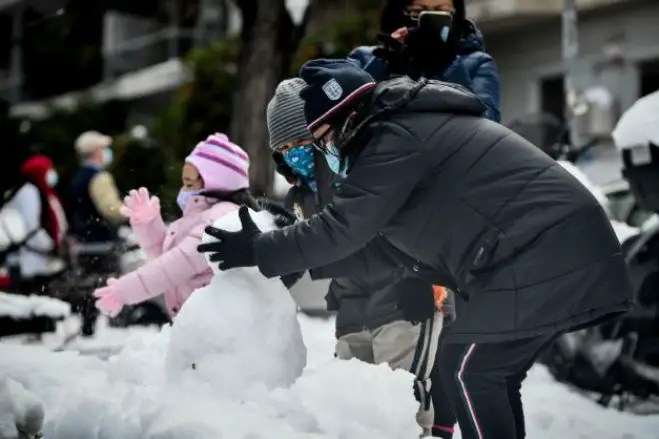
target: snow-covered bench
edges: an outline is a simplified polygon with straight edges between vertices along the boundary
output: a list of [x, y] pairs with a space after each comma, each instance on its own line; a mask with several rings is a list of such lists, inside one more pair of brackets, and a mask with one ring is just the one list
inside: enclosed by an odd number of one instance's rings
[[32, 295], [28, 296], [0, 292], [0, 337], [9, 335], [50, 332], [55, 330], [56, 322], [64, 319], [71, 315], [71, 308], [68, 303], [49, 297]]

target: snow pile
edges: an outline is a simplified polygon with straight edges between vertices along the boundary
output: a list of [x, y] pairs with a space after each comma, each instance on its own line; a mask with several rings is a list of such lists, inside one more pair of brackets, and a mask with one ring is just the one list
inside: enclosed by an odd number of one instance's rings
[[[265, 280], [255, 269], [239, 269], [217, 274], [210, 286], [195, 292], [182, 309], [173, 325], [150, 337], [143, 333], [127, 339], [123, 352], [107, 361], [68, 352], [54, 353], [44, 348], [0, 343], [0, 376], [7, 376], [18, 382], [44, 402], [47, 419], [42, 433], [49, 439], [89, 439], [113, 437], [124, 439], [167, 439], [266, 438], [349, 439], [358, 438], [399, 439], [419, 436], [420, 430], [415, 420], [417, 406], [412, 393], [412, 376], [404, 371], [392, 371], [386, 366], [372, 366], [356, 361], [331, 360], [313, 368], [305, 368], [306, 354], [293, 301], [278, 279]], [[270, 214], [252, 214], [261, 229], [272, 228]], [[222, 228], [239, 229], [237, 214], [222, 219]]]
[[[557, 383], [545, 367], [536, 366], [531, 371], [521, 390], [526, 418], [527, 437], [531, 438], [612, 439], [643, 439], [656, 438], [659, 421], [658, 416], [639, 416], [618, 411], [612, 408], [606, 409], [580, 394], [572, 391], [565, 386]], [[459, 435], [453, 439], [459, 439]]]
[[43, 404], [35, 395], [28, 391], [19, 383], [11, 379], [5, 377], [0, 379], [0, 439], [12, 439], [20, 437], [35, 437], [42, 429], [44, 421], [44, 411]]
[[659, 113], [659, 90], [637, 100], [620, 118], [612, 134], [615, 145], [620, 149], [628, 149], [652, 143], [659, 146], [659, 124], [657, 124], [657, 116]]
[[10, 317], [16, 319], [29, 319], [35, 317], [49, 317], [55, 319], [61, 319], [71, 315], [71, 308], [69, 304], [58, 299], [42, 296], [31, 295], [27, 296], [0, 292], [0, 317]]

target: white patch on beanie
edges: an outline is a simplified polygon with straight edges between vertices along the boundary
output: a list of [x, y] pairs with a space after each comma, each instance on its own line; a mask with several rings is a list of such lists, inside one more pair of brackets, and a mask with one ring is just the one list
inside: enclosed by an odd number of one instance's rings
[[342, 97], [343, 93], [343, 89], [339, 83], [333, 78], [323, 84], [322, 89], [328, 98], [333, 101], [338, 101]]

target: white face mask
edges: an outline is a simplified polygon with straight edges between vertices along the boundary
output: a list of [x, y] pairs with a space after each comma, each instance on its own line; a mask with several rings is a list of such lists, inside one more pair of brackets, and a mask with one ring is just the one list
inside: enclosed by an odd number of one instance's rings
[[334, 139], [326, 144], [325, 149], [323, 152], [329, 168], [334, 173], [344, 178], [346, 177], [345, 171], [341, 169], [341, 162], [340, 153], [334, 141]]
[[113, 161], [113, 150], [108, 147], [108, 148], [103, 149], [103, 163], [105, 166], [109, 166]]
[[57, 172], [55, 170], [51, 169], [52, 170], [48, 170], [45, 176], [45, 180], [47, 184], [51, 187], [56, 187], [59, 181], [59, 176]]

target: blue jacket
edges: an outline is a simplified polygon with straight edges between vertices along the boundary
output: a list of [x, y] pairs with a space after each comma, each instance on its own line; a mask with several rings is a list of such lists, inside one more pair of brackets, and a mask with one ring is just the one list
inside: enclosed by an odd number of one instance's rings
[[[486, 117], [496, 122], [500, 122], [500, 85], [497, 67], [493, 58], [485, 52], [484, 40], [479, 30], [473, 24], [470, 31], [460, 42], [459, 55], [452, 65], [447, 68], [440, 77], [431, 78], [462, 85], [478, 96], [487, 107]], [[371, 74], [376, 81], [383, 80], [389, 76], [388, 68], [386, 63], [372, 54], [374, 47], [361, 46], [357, 48], [347, 58]]]

